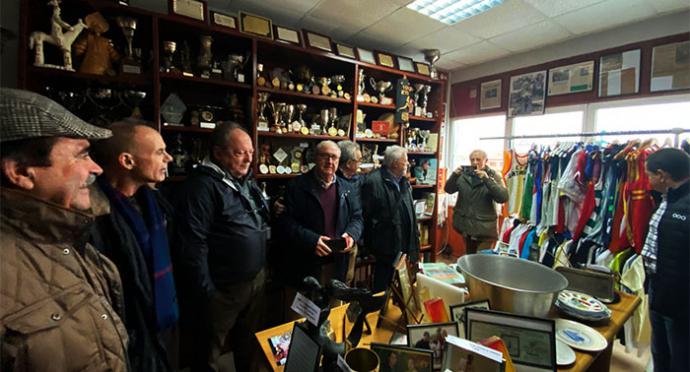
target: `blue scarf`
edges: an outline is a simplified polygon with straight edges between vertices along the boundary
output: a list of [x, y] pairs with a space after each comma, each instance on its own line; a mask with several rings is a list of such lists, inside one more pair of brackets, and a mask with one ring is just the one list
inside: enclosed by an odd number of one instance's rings
[[175, 324], [179, 317], [179, 312], [173, 274], [166, 229], [162, 214], [155, 197], [154, 192], [145, 186], [140, 188], [135, 195], [142, 208], [141, 214], [134, 208], [124, 195], [110, 186], [104, 177], [99, 177], [98, 181], [101, 188], [117, 211], [124, 217], [135, 236], [138, 244], [146, 261], [149, 273], [153, 273], [151, 279], [153, 286], [157, 325], [159, 330], [167, 329]]

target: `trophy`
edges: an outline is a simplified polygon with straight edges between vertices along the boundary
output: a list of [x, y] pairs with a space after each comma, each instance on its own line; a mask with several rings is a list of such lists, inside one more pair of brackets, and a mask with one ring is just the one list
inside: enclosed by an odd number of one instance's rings
[[332, 107], [328, 109], [329, 125], [327, 132], [328, 135], [332, 137], [338, 135], [338, 130], [336, 126], [337, 119], [337, 109], [336, 107]]
[[330, 94], [331, 90], [329, 86], [331, 83], [331, 78], [327, 77], [322, 77], [318, 80], [321, 85], [320, 89], [320, 93], [327, 96]]
[[[293, 125], [292, 126], [295, 109], [295, 108], [294, 104], [286, 104], [286, 105], [283, 111], [284, 122], [283, 129], [284, 132], [294, 132]], [[299, 129], [296, 130], [299, 131]]]
[[257, 81], [257, 85], [261, 87], [265, 86], [267, 84], [267, 80], [264, 71], [264, 65], [262, 64], [257, 64], [257, 75], [256, 79]]
[[137, 60], [133, 51], [132, 43], [137, 26], [137, 19], [125, 16], [118, 16], [115, 18], [119, 27], [121, 28], [127, 42], [127, 47], [124, 58], [122, 59], [121, 66], [121, 73], [137, 74], [141, 74], [141, 63]]
[[183, 76], [194, 77], [192, 70], [191, 54], [191, 50], [188, 42], [186, 40], [182, 42], [181, 52], [181, 56], [182, 72]]
[[428, 151], [428, 147], [427, 142], [431, 132], [429, 131], [431, 130], [420, 130], [419, 132], [419, 136], [422, 140], [422, 142], [420, 146], [420, 150], [423, 151]]
[[273, 119], [273, 123], [270, 130], [277, 133], [283, 133], [283, 125], [281, 121], [281, 116], [286, 104], [283, 102], [276, 102], [270, 101], [272, 102], [268, 102], [270, 108], [271, 108]]
[[130, 116], [130, 118], [137, 119], [142, 119], [142, 114], [139, 107], [140, 103], [144, 100], [147, 95], [147, 93], [143, 91], [125, 90], [123, 93], [125, 100], [131, 105], [132, 109]]
[[169, 173], [172, 175], [178, 175], [185, 174], [190, 158], [187, 152], [184, 148], [181, 135], [179, 133], [176, 137], [175, 147], [172, 149], [171, 154], [173, 161], [169, 163]]
[[[321, 122], [315, 125], [317, 126], [312, 125], [312, 134], [320, 135], [325, 134], [327, 134], [327, 126], [330, 121], [329, 110], [327, 109], [321, 109], [319, 117], [319, 122]], [[317, 129], [315, 133], [314, 129]]]
[[425, 61], [427, 61], [431, 67], [430, 72], [430, 77], [433, 79], [438, 79], [438, 72], [434, 66], [434, 65], [440, 58], [440, 51], [437, 49], [427, 49], [422, 51], [424, 55]]
[[407, 144], [406, 146], [408, 150], [412, 150], [415, 148], [414, 141], [414, 129], [411, 128], [406, 130], [406, 140]]
[[[301, 134], [307, 135], [309, 134], [309, 130], [306, 126], [306, 124], [303, 118], [303, 114], [306, 110], [308, 105], [304, 104], [298, 104], [294, 107], [296, 107], [298, 113], [298, 117], [297, 121], [299, 125], [300, 129], [299, 130]], [[293, 122], [293, 127], [296, 126]]]
[[105, 75], [114, 76], [115, 72], [112, 66], [113, 61], [119, 60], [120, 56], [113, 46], [111, 40], [101, 36], [109, 30], [109, 25], [100, 12], [95, 12], [86, 16], [84, 20], [88, 28], [89, 33], [88, 37], [82, 37], [72, 45], [76, 56], [85, 55], [79, 67], [79, 72], [97, 75]]
[[384, 105], [392, 103], [392, 99], [385, 96], [385, 93], [392, 89], [392, 83], [389, 81], [375, 81], [372, 76], [369, 81], [371, 86], [378, 94], [378, 99], [379, 103]]
[[428, 101], [428, 95], [432, 89], [431, 85], [423, 84], [415, 84], [415, 90], [418, 96], [417, 104], [415, 108], [415, 116], [422, 116], [426, 117], [428, 115], [426, 109]]
[[360, 68], [359, 70], [358, 83], [358, 90], [357, 101], [362, 102], [362, 101], [367, 102], [369, 101], [369, 97], [367, 93], [366, 92], [366, 86], [365, 81], [366, 83], [366, 78], [364, 72], [364, 70]]
[[[32, 32], [29, 38], [29, 49], [34, 49], [34, 66], [61, 69], [69, 71], [74, 71], [72, 64], [72, 60], [71, 47], [77, 37], [87, 26], [81, 19], [74, 25], [70, 25], [61, 19], [61, 10], [59, 4], [60, 0], [50, 0], [47, 4], [53, 7], [53, 12], [51, 20], [51, 34], [49, 35], [43, 32], [39, 31]], [[63, 62], [63, 66], [48, 64], [45, 63], [44, 47], [44, 41], [59, 48], [62, 54]], [[6, 32], [3, 30], [3, 38]]]
[[335, 85], [335, 89], [333, 89], [337, 97], [343, 97], [345, 92], [344, 92], [342, 84], [344, 83], [346, 79], [344, 75], [335, 75], [331, 77], [331, 82]]
[[295, 146], [291, 151], [291, 166], [290, 166], [292, 173], [299, 173], [301, 169], [302, 165], [303, 153], [303, 149], [299, 146]]
[[[224, 74], [224, 78], [228, 80], [235, 81], [241, 83], [245, 83], [245, 76], [243, 72], [246, 65], [249, 60], [249, 56], [248, 54], [245, 56], [237, 54], [228, 55], [227, 60], [223, 64]], [[258, 73], [261, 73], [263, 70], [263, 64], [260, 71], [258, 69]]]
[[259, 172], [262, 174], [268, 174], [269, 172], [270, 154], [270, 144], [264, 143], [260, 145], [259, 164]]
[[265, 92], [257, 92], [257, 110], [258, 108], [257, 129], [259, 131], [269, 131], [268, 122], [267, 118], [264, 115], [264, 113], [269, 95], [269, 93]]
[[174, 55], [177, 48], [177, 43], [174, 41], [163, 41], [163, 52], [164, 50], [163, 59], [163, 65], [161, 68], [161, 72], [174, 72], [178, 71], [174, 64], [173, 59], [174, 61]]
[[182, 126], [182, 119], [187, 108], [185, 104], [177, 94], [171, 93], [166, 99], [160, 108], [161, 115], [165, 121], [164, 125]]
[[212, 46], [213, 38], [209, 35], [200, 35], [200, 49], [199, 54], [197, 58], [197, 62], [196, 66], [199, 72], [201, 78], [210, 78], [212, 61], [213, 56], [212, 53]]

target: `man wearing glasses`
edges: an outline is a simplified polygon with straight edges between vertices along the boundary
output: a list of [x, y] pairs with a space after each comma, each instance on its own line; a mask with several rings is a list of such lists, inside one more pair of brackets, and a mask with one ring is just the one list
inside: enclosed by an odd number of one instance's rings
[[[337, 175], [352, 186], [359, 195], [362, 182], [364, 177], [358, 173], [359, 168], [362, 160], [362, 153], [359, 145], [352, 141], [340, 141], [338, 145], [341, 151], [341, 155]], [[356, 260], [358, 253], [358, 244], [356, 241], [349, 255], [346, 276], [346, 282], [349, 286], [353, 284], [354, 275]]]
[[[341, 155], [341, 151], [337, 144], [332, 141], [323, 141], [316, 146], [315, 157], [315, 167], [309, 172], [296, 178], [289, 183], [286, 195], [286, 209], [282, 216], [284, 232], [289, 241], [285, 259], [288, 284], [298, 289], [304, 277], [312, 276], [320, 280], [322, 284], [334, 278], [345, 282], [350, 253], [356, 241], [360, 238], [363, 226], [361, 206], [357, 189], [343, 178], [336, 176]], [[285, 298], [289, 303], [293, 298]]]

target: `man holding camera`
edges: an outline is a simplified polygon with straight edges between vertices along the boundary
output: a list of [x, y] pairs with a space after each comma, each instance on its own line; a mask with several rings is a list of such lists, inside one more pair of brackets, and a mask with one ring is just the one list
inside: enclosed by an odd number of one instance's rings
[[505, 203], [508, 199], [508, 192], [500, 175], [486, 165], [487, 155], [483, 150], [474, 150], [470, 155], [471, 167], [462, 166], [457, 168], [450, 176], [445, 185], [445, 191], [450, 194], [458, 192], [457, 201], [454, 209], [453, 226], [464, 237], [466, 248], [466, 253], [476, 253], [478, 249], [485, 249], [490, 248], [497, 238], [497, 213], [495, 203]]

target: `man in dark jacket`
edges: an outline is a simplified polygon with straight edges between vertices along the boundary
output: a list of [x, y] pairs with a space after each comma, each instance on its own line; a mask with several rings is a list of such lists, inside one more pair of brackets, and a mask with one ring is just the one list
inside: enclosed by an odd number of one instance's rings
[[113, 137], [96, 144], [96, 160], [104, 169], [103, 175], [98, 178], [97, 185], [91, 190], [95, 208], [110, 211], [98, 217], [91, 229], [91, 243], [116, 264], [122, 276], [125, 304], [125, 322], [130, 338], [128, 354], [133, 371], [169, 371], [175, 369], [177, 351], [176, 332], [179, 313], [172, 269], [168, 240], [167, 221], [173, 217], [168, 203], [153, 190], [147, 184], [161, 182], [166, 178], [167, 164], [173, 159], [165, 150], [165, 142], [157, 131], [147, 126], [124, 123], [117, 123], [111, 126]]
[[[323, 285], [328, 280], [334, 278], [345, 282], [349, 253], [361, 234], [363, 225], [361, 206], [357, 190], [348, 182], [336, 175], [341, 152], [338, 145], [331, 141], [323, 141], [317, 145], [315, 153], [316, 166], [309, 172], [296, 178], [289, 183], [286, 195], [286, 209], [282, 216], [282, 225], [290, 247], [287, 253], [285, 270], [289, 284], [298, 288], [304, 276], [312, 276], [321, 280]], [[329, 245], [330, 240], [344, 239], [345, 250], [334, 252]]]
[[409, 262], [416, 263], [419, 259], [419, 232], [414, 211], [411, 185], [405, 176], [408, 166], [407, 151], [399, 146], [388, 146], [384, 152], [383, 166], [369, 175], [363, 183], [361, 192], [365, 225], [365, 233], [364, 242], [367, 248], [372, 251], [376, 259], [373, 290], [377, 292], [386, 290], [390, 284], [394, 271], [394, 261], [398, 253], [407, 254]]
[[256, 348], [253, 334], [260, 325], [265, 274], [268, 206], [250, 172], [253, 150], [251, 138], [241, 126], [235, 123], [222, 123], [212, 132], [210, 155], [199, 165], [176, 193], [176, 226], [175, 263], [181, 295], [183, 326], [206, 332], [188, 340], [186, 347], [194, 352], [193, 370], [217, 370], [219, 357], [226, 347], [225, 340], [230, 340], [237, 371], [253, 371], [258, 366]]
[[[362, 155], [359, 145], [351, 141], [341, 141], [337, 144], [341, 151], [337, 176], [350, 184], [357, 193], [359, 198], [361, 186], [364, 179], [362, 175], [358, 174], [359, 167], [361, 163]], [[359, 242], [355, 242], [349, 255], [345, 282], [349, 285], [353, 284], [354, 275], [358, 250]]]
[[497, 239], [497, 213], [495, 203], [505, 203], [508, 199], [508, 191], [503, 182], [501, 176], [486, 165], [487, 159], [486, 153], [481, 150], [474, 150], [470, 155], [471, 167], [458, 167], [451, 175], [445, 184], [445, 191], [449, 194], [458, 192], [456, 204], [454, 209], [453, 226], [463, 236], [466, 247], [466, 253], [476, 253], [478, 249], [488, 249]]
[[679, 149], [668, 148], [659, 150], [648, 157], [646, 167], [651, 187], [663, 195], [663, 200], [651, 218], [649, 231], [642, 252], [648, 279], [648, 288], [650, 307], [650, 319], [652, 327], [652, 354], [655, 371], [681, 372], [690, 370], [690, 365], [688, 351], [690, 347], [690, 308], [689, 304], [690, 276], [690, 156]]

